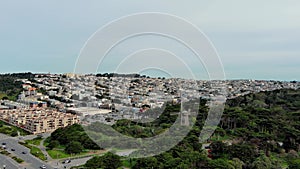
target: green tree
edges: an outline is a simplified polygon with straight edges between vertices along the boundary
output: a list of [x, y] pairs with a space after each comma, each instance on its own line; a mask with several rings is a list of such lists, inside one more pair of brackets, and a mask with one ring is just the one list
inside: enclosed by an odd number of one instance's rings
[[101, 158], [100, 156], [96, 156], [92, 158], [86, 162], [85, 167], [89, 168], [90, 169], [97, 169], [101, 167], [101, 162], [100, 164]]
[[59, 146], [59, 141], [55, 140], [51, 140], [47, 147], [50, 149], [52, 149]]
[[231, 165], [236, 169], [242, 169], [244, 164], [245, 163], [238, 158], [233, 158], [233, 159], [229, 161], [230, 165]]
[[209, 167], [215, 169], [235, 169], [234, 166], [231, 165], [228, 160], [221, 158], [218, 159], [209, 161]]
[[157, 159], [154, 157], [150, 157], [146, 158], [141, 158], [137, 159], [136, 164], [131, 168], [134, 169], [141, 169], [139, 168], [147, 169], [158, 168], [158, 164], [159, 164]]
[[211, 143], [210, 148], [211, 146], [212, 155], [214, 159], [220, 158], [223, 157], [227, 150], [227, 148], [226, 144], [221, 141], [218, 141]]
[[250, 163], [254, 161], [257, 155], [257, 153], [255, 151], [255, 147], [246, 143], [242, 143], [244, 144], [234, 144], [228, 147], [228, 153], [231, 159], [232, 158], [238, 158], [247, 163]]
[[258, 169], [271, 169], [271, 161], [264, 153], [260, 153], [262, 154], [257, 158], [256, 159], [253, 163], [253, 165], [252, 163], [253, 168]]
[[289, 169], [299, 169], [300, 165], [300, 159], [295, 159], [290, 161], [289, 161], [288, 165], [289, 163]]
[[90, 169], [96, 169], [100, 168], [105, 169], [116, 169], [122, 165], [122, 164], [120, 156], [114, 154], [110, 152], [109, 152], [102, 156], [98, 156], [91, 158], [93, 159], [88, 160], [84, 167], [86, 167]]
[[68, 144], [67, 145], [65, 149], [66, 152], [70, 154], [74, 153], [76, 154], [82, 152], [84, 148], [83, 147], [80, 142], [74, 141], [73, 141]]

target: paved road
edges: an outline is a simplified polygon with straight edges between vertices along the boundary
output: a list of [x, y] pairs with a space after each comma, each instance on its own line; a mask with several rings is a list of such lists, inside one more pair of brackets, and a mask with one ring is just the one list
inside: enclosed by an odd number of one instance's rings
[[[24, 137], [11, 137], [0, 133], [0, 146], [2, 143], [6, 143], [7, 151], [11, 153], [12, 155], [20, 158], [24, 160], [25, 162], [21, 164], [16, 163], [14, 160], [9, 157], [0, 154], [0, 169], [3, 169], [3, 165], [6, 165], [6, 169], [24, 169], [22, 168], [31, 169], [39, 169], [41, 165], [45, 165], [48, 169], [58, 168], [59, 169], [69, 168], [68, 169], [73, 166], [77, 166], [85, 164], [88, 160], [92, 158], [93, 157], [87, 157], [75, 159], [71, 159], [71, 163], [66, 164], [62, 164], [59, 160], [51, 160], [47, 163], [41, 160], [30, 154], [30, 150], [26, 147], [22, 145], [19, 144], [18, 141], [28, 139], [32, 139], [36, 137], [37, 136], [31, 135]], [[26, 154], [22, 154], [22, 152], [26, 152]], [[15, 148], [15, 151], [10, 150]]]
[[116, 152], [117, 155], [122, 156], [129, 156], [132, 152], [137, 151], [133, 149], [131, 150], [121, 150]]
[[60, 161], [62, 160], [54, 160], [48, 163], [52, 166], [55, 167], [56, 167], [60, 169], [64, 169], [65, 166], [68, 169], [72, 167], [73, 166], [79, 166], [85, 164], [88, 160], [92, 158], [93, 157], [83, 157], [85, 158], [71, 159], [71, 162], [67, 164], [64, 164]]
[[21, 166], [12, 159], [11, 158], [4, 155], [0, 154], [0, 169], [3, 169], [5, 165], [5, 168], [8, 169], [18, 169], [22, 168]]
[[[7, 151], [16, 156], [22, 159], [26, 162], [27, 166], [25, 167], [28, 169], [37, 169], [41, 167], [39, 166], [45, 165], [48, 169], [54, 168], [42, 161], [30, 154], [30, 150], [27, 148], [23, 146], [18, 143], [18, 139], [16, 138], [8, 137], [1, 140], [1, 145], [4, 141], [6, 143]], [[26, 152], [26, 154], [22, 154], [22, 152]], [[15, 151], [10, 150], [12, 149], [15, 149]]]
[[[4, 155], [0, 154], [0, 169], [6, 168], [7, 169], [17, 169], [21, 168], [20, 164], [19, 164], [9, 157]], [[11, 137], [8, 136], [0, 133], [0, 145], [2, 146], [3, 139], [4, 140], [6, 139]]]

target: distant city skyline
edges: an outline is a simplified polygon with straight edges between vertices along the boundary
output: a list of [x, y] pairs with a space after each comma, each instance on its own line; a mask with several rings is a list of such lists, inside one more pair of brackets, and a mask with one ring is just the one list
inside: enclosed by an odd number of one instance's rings
[[[246, 1], [230, 0], [225, 2], [221, 1], [201, 1], [197, 0], [186, 2], [174, 0], [162, 1], [155, 0], [141, 2], [137, 0], [126, 2], [118, 0], [106, 1], [99, 1], [93, 0], [88, 3], [81, 1], [38, 1], [34, 0], [20, 1], [0, 1], [1, 8], [0, 13], [0, 59], [0, 73], [32, 72], [37, 73], [72, 73], [80, 50], [91, 35], [98, 29], [111, 21], [126, 15], [143, 12], [159, 12], [172, 14], [184, 18], [195, 25], [207, 35], [217, 50], [221, 59], [227, 79], [253, 79], [276, 80], [300, 80], [300, 46], [300, 13], [299, 8], [300, 2], [291, 0], [285, 1]], [[118, 56], [129, 55], [128, 51], [135, 50], [135, 40], [125, 42], [116, 50], [111, 52], [109, 56]], [[144, 37], [145, 44], [138, 44], [142, 47], [154, 45], [157, 39], [161, 42], [161, 46], [176, 50], [180, 49], [175, 44], [170, 44], [167, 40], [150, 37]], [[106, 73], [115, 72], [110, 69], [112, 65], [108, 64], [94, 72]], [[190, 54], [181, 49], [180, 56], [184, 57]], [[204, 73], [201, 64], [198, 71]], [[148, 72], [149, 75], [155, 76], [155, 72]], [[158, 71], [156, 76], [162, 76]]]

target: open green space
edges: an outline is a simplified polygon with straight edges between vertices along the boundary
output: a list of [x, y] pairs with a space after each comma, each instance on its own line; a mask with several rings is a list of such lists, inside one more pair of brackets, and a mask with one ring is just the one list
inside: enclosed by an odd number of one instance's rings
[[37, 147], [31, 144], [29, 144], [25, 142], [26, 143], [22, 142], [19, 142], [20, 144], [30, 149], [30, 153], [36, 157], [44, 161], [47, 160], [47, 159], [40, 149]]
[[43, 139], [42, 137], [37, 137], [31, 140], [28, 140], [24, 141], [28, 144], [30, 144], [34, 145], [39, 146], [41, 142]]
[[[117, 158], [110, 155], [101, 157], [95, 157], [88, 161], [83, 167], [91, 169], [98, 168], [105, 166], [114, 166], [111, 164], [121, 164], [112, 168], [124, 167], [133, 169], [148, 168], [181, 168], [185, 169], [192, 168], [223, 169], [234, 168], [243, 169], [241, 168], [253, 169], [266, 168], [271, 169], [280, 168], [299, 169], [300, 165], [300, 157], [299, 153], [300, 141], [300, 90], [282, 89], [245, 95], [227, 101], [223, 115], [217, 128], [211, 137], [209, 137], [206, 143], [209, 143], [209, 151], [201, 149], [202, 145], [199, 141], [199, 136], [207, 116], [208, 110], [205, 103], [200, 105], [197, 120], [193, 128], [190, 132], [183, 140], [170, 150], [156, 156], [131, 160], [119, 158], [120, 161], [116, 162]], [[175, 114], [171, 107], [167, 106], [165, 110], [158, 119], [150, 123], [141, 124], [127, 120], [121, 120], [112, 126], [117, 131], [123, 134], [134, 137], [151, 137], [156, 135], [165, 129], [163, 126], [168, 126], [173, 123], [174, 117], [170, 114]], [[103, 125], [95, 123], [92, 127], [96, 129], [103, 128]], [[135, 152], [138, 156], [139, 151]]]
[[76, 155], [83, 155], [88, 153], [92, 153], [94, 151], [101, 150], [101, 148], [91, 140], [85, 132], [83, 128], [78, 124], [74, 124], [74, 125], [63, 128], [60, 128], [53, 132], [50, 137], [47, 138], [44, 142], [44, 144], [47, 148], [47, 150], [50, 156], [55, 159], [58, 158], [63, 158], [70, 157]]
[[13, 137], [18, 136], [18, 134], [19, 132], [21, 136], [29, 135], [30, 133], [22, 129], [15, 126], [10, 125], [0, 120], [0, 133], [2, 133]]
[[71, 157], [71, 155], [66, 153], [62, 150], [54, 149], [50, 150], [47, 150], [48, 153], [51, 158], [56, 159], [67, 158]]
[[80, 157], [85, 156], [87, 156], [91, 154], [93, 152], [91, 151], [86, 151], [76, 154], [69, 154], [64, 151], [65, 150], [59, 149], [54, 149], [50, 150], [47, 150], [48, 153], [51, 158], [56, 159], [72, 158]]

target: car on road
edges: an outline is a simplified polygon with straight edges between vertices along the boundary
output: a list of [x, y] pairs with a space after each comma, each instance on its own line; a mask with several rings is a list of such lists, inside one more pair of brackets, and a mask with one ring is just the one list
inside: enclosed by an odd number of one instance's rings
[[40, 169], [46, 169], [46, 167], [47, 166], [44, 165], [40, 166]]
[[3, 141], [2, 145], [6, 145], [5, 141], [4, 143]]
[[72, 161], [68, 159], [62, 162], [64, 164], [70, 163]]
[[23, 151], [22, 154], [26, 154], [27, 153]]
[[12, 148], [11, 151], [15, 151], [16, 150]]

